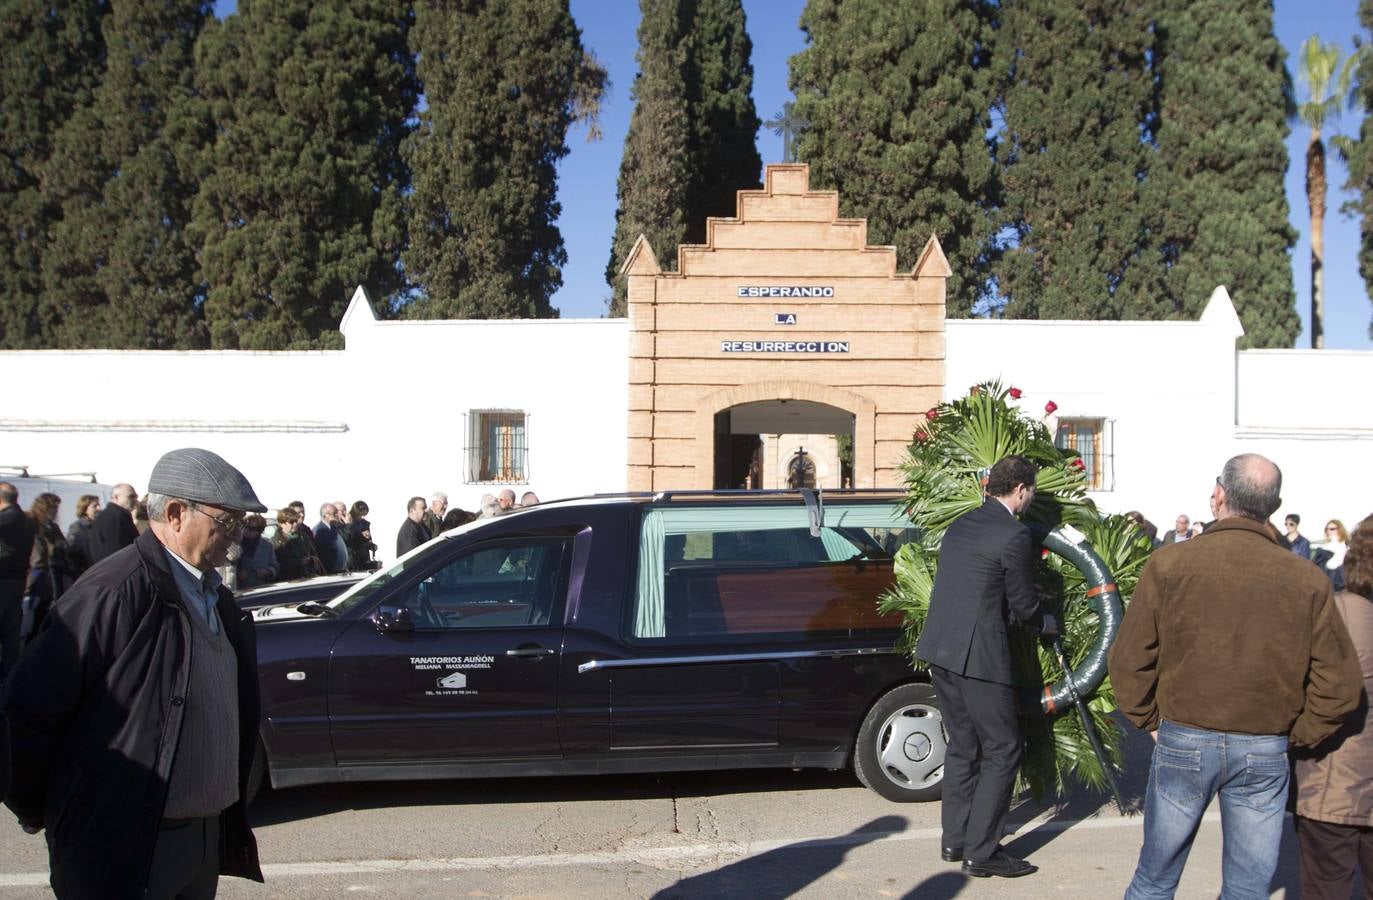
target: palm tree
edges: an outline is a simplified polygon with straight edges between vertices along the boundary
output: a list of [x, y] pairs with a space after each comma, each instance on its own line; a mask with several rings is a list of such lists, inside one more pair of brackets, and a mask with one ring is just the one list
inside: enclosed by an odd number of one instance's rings
[[1342, 99], [1348, 94], [1354, 55], [1340, 62], [1341, 52], [1336, 43], [1322, 44], [1317, 35], [1312, 35], [1301, 46], [1299, 62], [1299, 78], [1307, 87], [1307, 100], [1298, 106], [1298, 116], [1311, 129], [1306, 156], [1306, 187], [1311, 226], [1311, 348], [1323, 348], [1324, 278], [1323, 268], [1324, 250], [1323, 230], [1328, 186], [1326, 176], [1326, 148], [1321, 134], [1327, 119], [1337, 117], [1342, 107]]

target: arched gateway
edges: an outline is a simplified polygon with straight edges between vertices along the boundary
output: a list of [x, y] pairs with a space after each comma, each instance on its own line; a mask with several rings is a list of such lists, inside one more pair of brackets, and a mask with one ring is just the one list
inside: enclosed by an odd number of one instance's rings
[[763, 190], [738, 192], [737, 217], [707, 219], [707, 243], [679, 246], [677, 272], [663, 272], [646, 240], [640, 235], [620, 273], [628, 279], [630, 350], [628, 487], [633, 491], [747, 486], [778, 487], [809, 477], [822, 486], [874, 487], [898, 484], [900, 458], [925, 411], [940, 402], [944, 383], [945, 282], [951, 270], [933, 235], [910, 273], [897, 274], [895, 248], [866, 246], [866, 220], [838, 218], [838, 193], [808, 190], [808, 167], [803, 164], [767, 165]]

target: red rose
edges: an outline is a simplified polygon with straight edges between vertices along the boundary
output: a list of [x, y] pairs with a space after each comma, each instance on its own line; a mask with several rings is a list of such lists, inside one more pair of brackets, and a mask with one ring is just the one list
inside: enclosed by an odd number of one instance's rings
[[1047, 559], [1051, 552], [1046, 548], [1041, 549], [1041, 559]]
[[1058, 409], [1058, 405], [1054, 401], [1050, 400], [1045, 404], [1045, 415], [1051, 415]]
[[1085, 466], [1080, 458], [1075, 458], [1071, 461], [1070, 465], [1074, 468], [1080, 471], [1085, 470]]
[[1009, 394], [1011, 398], [1016, 400], [1020, 399], [1022, 395], [1022, 391], [1014, 386], [1009, 389]]
[[927, 421], [933, 421], [937, 419], [938, 415], [938, 411], [937, 407], [933, 408], [930, 408], [925, 414]]
[[915, 441], [923, 443], [928, 440], [929, 436], [927, 432], [923, 430], [917, 430], [914, 434]]

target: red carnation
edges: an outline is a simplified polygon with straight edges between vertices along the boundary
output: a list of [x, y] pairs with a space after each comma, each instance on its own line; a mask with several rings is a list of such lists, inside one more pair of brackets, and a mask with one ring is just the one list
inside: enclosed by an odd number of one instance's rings
[[1058, 405], [1054, 401], [1050, 400], [1045, 404], [1045, 415], [1051, 415], [1058, 409]]
[[1080, 471], [1085, 469], [1085, 465], [1080, 458], [1075, 458], [1071, 461], [1070, 465], [1074, 468]]
[[927, 421], [933, 421], [937, 419], [938, 415], [938, 411], [937, 407], [929, 409], [925, 414]]
[[1022, 395], [1022, 391], [1016, 387], [1012, 386], [1009, 390], [1009, 394], [1011, 398], [1016, 400], [1020, 399]]

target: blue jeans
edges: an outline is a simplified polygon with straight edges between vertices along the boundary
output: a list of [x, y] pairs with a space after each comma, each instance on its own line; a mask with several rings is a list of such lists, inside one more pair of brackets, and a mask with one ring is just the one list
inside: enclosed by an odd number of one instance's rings
[[1160, 724], [1146, 791], [1144, 819], [1144, 840], [1134, 877], [1125, 894], [1126, 900], [1148, 900], [1173, 897], [1201, 819], [1212, 798], [1219, 792], [1223, 843], [1221, 900], [1270, 897], [1269, 886], [1277, 865], [1289, 778], [1286, 735], [1267, 736], [1209, 731], [1164, 721]]

